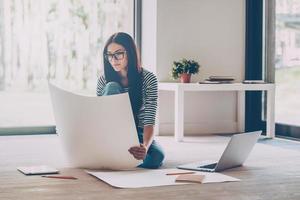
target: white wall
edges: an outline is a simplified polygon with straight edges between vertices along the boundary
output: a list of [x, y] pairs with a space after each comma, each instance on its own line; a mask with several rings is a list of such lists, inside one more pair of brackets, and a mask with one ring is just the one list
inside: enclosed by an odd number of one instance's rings
[[141, 50], [141, 54], [143, 67], [147, 68], [148, 69], [154, 73], [157, 74], [157, 66], [156, 62], [157, 58], [156, 59], [157, 47], [157, 37], [156, 39], [157, 33], [157, 1], [155, 0], [143, 0], [142, 3], [142, 34], [141, 39], [142, 37]]
[[[143, 0], [142, 43], [142, 57], [144, 65], [157, 74], [159, 81], [170, 82], [170, 71], [173, 61], [183, 58], [189, 58], [197, 60], [201, 66], [199, 74], [192, 77], [192, 82], [196, 82], [204, 79], [211, 75], [228, 75], [236, 77], [238, 82], [244, 79], [245, 13], [245, 0], [163, 0]], [[209, 92], [207, 93], [187, 93], [185, 101], [185, 133], [189, 134], [226, 133], [236, 131], [236, 94], [233, 92], [219, 92], [217, 93]], [[174, 116], [174, 95], [170, 92], [160, 92], [159, 109], [160, 134], [173, 134]]]

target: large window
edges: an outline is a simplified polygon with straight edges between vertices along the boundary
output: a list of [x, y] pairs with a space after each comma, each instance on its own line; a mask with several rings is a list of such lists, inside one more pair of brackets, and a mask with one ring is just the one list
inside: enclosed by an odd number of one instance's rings
[[134, 24], [134, 0], [49, 0], [45, 1], [29, 0], [0, 0], [0, 128], [33, 127], [53, 126], [54, 122], [50, 99], [48, 94], [47, 81], [54, 81], [71, 90], [79, 92], [95, 94], [96, 80], [102, 69], [102, 49], [106, 40], [113, 33], [119, 31], [129, 32], [133, 36]]
[[[247, 13], [246, 18], [246, 67], [245, 74], [247, 79], [264, 79], [268, 81], [276, 83], [275, 112], [275, 120], [276, 124], [275, 131], [276, 136], [281, 136], [293, 138], [300, 138], [300, 105], [299, 101], [300, 81], [300, 6], [300, 0], [270, 0], [266, 1], [256, 0], [246, 0]], [[257, 93], [250, 96], [246, 96], [246, 130], [256, 130], [265, 128], [264, 111], [263, 113], [265, 100], [261, 94]], [[264, 17], [260, 14], [264, 13]]]
[[276, 113], [275, 118], [277, 125], [277, 134], [295, 137], [300, 138], [299, 129], [300, 131], [300, 85], [300, 0], [276, 0], [276, 40], [275, 63], [276, 97]]

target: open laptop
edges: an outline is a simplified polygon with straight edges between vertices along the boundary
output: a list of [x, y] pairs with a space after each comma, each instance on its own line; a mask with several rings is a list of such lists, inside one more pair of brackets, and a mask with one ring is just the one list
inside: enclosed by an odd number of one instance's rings
[[237, 167], [242, 165], [247, 158], [262, 132], [263, 131], [256, 131], [254, 132], [250, 132], [238, 134], [233, 135], [226, 148], [223, 153], [218, 162], [207, 162], [207, 161], [191, 163], [178, 166], [177, 168], [182, 169], [202, 171], [211, 172], [217, 172], [222, 171], [226, 169]]

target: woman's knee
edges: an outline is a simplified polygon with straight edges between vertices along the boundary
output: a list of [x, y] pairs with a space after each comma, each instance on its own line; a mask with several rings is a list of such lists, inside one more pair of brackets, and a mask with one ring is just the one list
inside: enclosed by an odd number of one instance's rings
[[112, 90], [121, 90], [122, 88], [119, 83], [115, 82], [108, 82], [105, 87], [105, 89]]
[[160, 163], [164, 160], [165, 156], [164, 152], [160, 149], [156, 151], [155, 156], [155, 160], [157, 160], [157, 162], [161, 162]]
[[165, 157], [165, 155], [163, 151], [161, 150], [163, 149], [155, 149], [151, 154], [151, 159], [150, 163], [147, 164], [149, 164], [149, 168], [154, 168], [152, 169], [159, 168], [161, 166]]
[[118, 94], [122, 93], [122, 88], [119, 83], [115, 82], [108, 82], [105, 87], [103, 91], [103, 95], [109, 95]]

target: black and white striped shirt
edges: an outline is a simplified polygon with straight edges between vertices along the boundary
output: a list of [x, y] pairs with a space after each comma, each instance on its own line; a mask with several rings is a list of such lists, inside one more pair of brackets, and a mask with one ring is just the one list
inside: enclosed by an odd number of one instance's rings
[[[138, 115], [138, 121], [139, 119], [138, 127], [142, 128], [147, 125], [155, 125], [155, 119], [157, 107], [158, 92], [157, 79], [155, 75], [151, 72], [144, 69], [143, 68], [142, 81], [142, 105]], [[102, 75], [98, 78], [97, 89], [97, 96], [101, 96], [103, 92], [103, 90], [106, 84], [106, 81], [104, 75]], [[124, 92], [128, 92], [128, 88], [124, 88]]]

